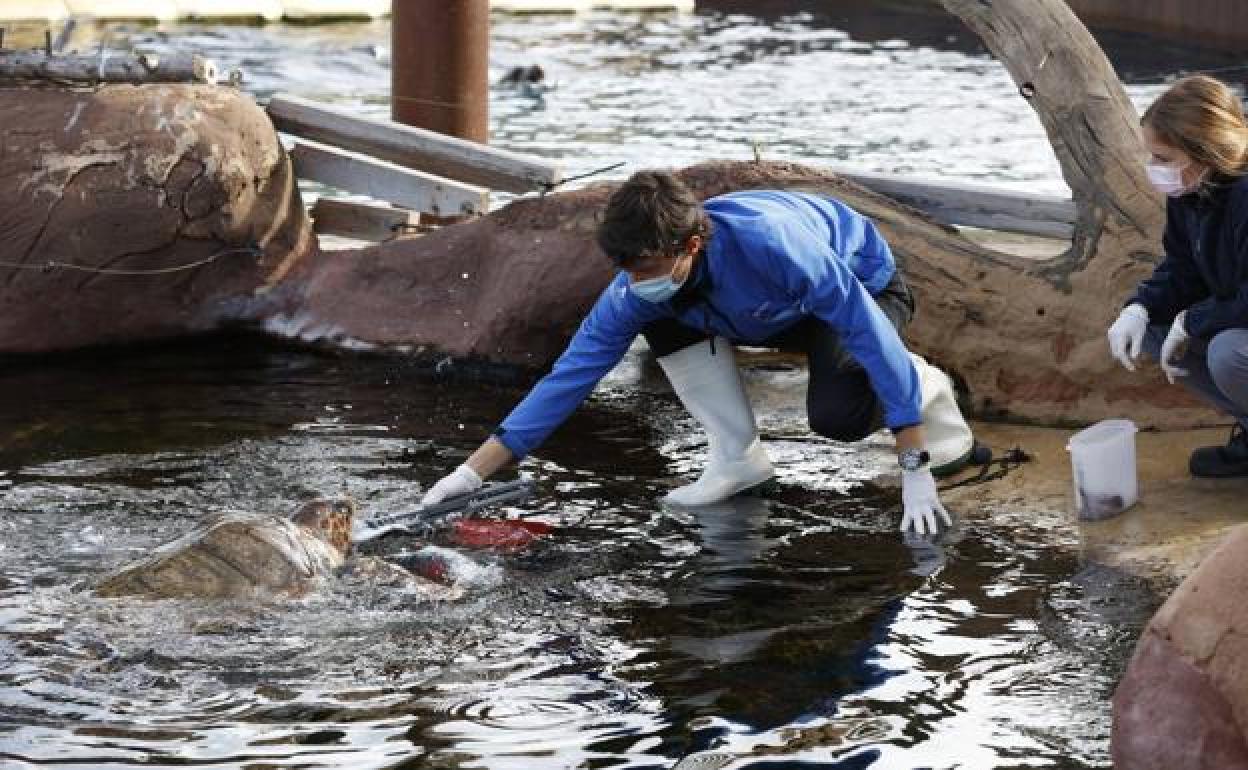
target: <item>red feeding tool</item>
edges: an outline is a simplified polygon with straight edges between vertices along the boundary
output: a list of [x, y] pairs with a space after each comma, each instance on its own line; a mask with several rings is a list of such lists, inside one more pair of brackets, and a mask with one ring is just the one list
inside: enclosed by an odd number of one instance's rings
[[457, 545], [474, 549], [486, 549], [505, 552], [516, 552], [525, 549], [535, 540], [551, 532], [551, 526], [543, 522], [513, 519], [503, 520], [468, 518], [452, 522], [451, 538]]

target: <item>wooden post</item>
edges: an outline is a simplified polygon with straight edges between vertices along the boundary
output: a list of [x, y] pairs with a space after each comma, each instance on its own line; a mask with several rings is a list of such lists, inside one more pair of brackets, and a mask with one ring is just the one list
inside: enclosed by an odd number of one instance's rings
[[488, 66], [489, 0], [392, 0], [392, 118], [398, 122], [481, 143], [488, 143]]

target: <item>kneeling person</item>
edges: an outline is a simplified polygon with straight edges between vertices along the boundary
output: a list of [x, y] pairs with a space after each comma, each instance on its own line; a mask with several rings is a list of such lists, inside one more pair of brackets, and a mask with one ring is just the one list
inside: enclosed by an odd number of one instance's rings
[[[732, 343], [805, 351], [809, 365], [807, 408], [812, 431], [841, 441], [858, 441], [886, 424], [894, 432], [903, 482], [903, 529], [936, 532], [939, 520], [950, 523], [937, 492], [932, 471], [953, 470], [971, 455], [972, 433], [958, 411], [947, 376], [904, 348], [899, 332], [913, 315], [913, 300], [885, 241], [870, 221], [837, 200], [809, 194], [771, 190], [736, 191], [701, 202], [679, 178], [667, 172], [643, 171], [635, 174], [610, 196], [597, 236], [599, 246], [622, 270], [599, 298], [558, 361], [466, 463], [429, 489], [424, 504], [471, 491], [502, 466], [531, 452], [587, 397], [599, 380], [619, 362], [638, 334], [644, 335], [683, 404], [708, 432], [708, 465], [697, 481], [669, 493], [668, 502], [695, 506], [719, 501], [773, 477], [734, 359]], [[928, 445], [925, 423], [938, 440]]]
[[1189, 459], [1189, 472], [1198, 477], [1248, 477], [1248, 126], [1238, 94], [1219, 80], [1198, 74], [1176, 82], [1146, 109], [1141, 121], [1149, 181], [1167, 197], [1163, 242], [1164, 256], [1150, 277], [1138, 285], [1108, 332], [1111, 354], [1131, 371], [1141, 350], [1156, 358], [1170, 382], [1181, 384], [1235, 420], [1226, 445], [1198, 448]]

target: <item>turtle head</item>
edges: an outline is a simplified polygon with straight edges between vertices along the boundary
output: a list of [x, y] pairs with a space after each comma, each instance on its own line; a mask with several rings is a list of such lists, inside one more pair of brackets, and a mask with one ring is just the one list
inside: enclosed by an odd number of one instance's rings
[[321, 499], [308, 502], [299, 508], [291, 517], [296, 524], [307, 528], [328, 542], [346, 558], [350, 554], [353, 519], [356, 512], [356, 503], [348, 497], [329, 500]]

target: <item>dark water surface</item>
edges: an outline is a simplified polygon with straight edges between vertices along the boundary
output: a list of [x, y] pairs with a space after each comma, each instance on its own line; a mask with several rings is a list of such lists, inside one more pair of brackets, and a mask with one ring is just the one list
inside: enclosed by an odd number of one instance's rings
[[[1060, 521], [1012, 512], [959, 526], [937, 546], [900, 539], [897, 494], [861, 483], [889, 465], [886, 440], [849, 448], [804, 434], [800, 370], [756, 368], [747, 377], [781, 479], [772, 491], [699, 512], [661, 509], [655, 501], [676, 478], [696, 472], [704, 448], [699, 434], [645, 360], [632, 359], [520, 471], [539, 479], [538, 499], [515, 511], [553, 525], [553, 535], [521, 555], [475, 554], [505, 569], [504, 585], [442, 605], [364, 583], [339, 583], [305, 600], [236, 603], [100, 600], [83, 590], [105, 572], [221, 511], [287, 512], [308, 497], [350, 492], [368, 514], [414, 508], [423, 488], [458, 463], [523, 392], [517, 387], [433, 380], [399, 359], [325, 354], [226, 339], [186, 347], [5, 363], [0, 372], [0, 762], [3, 766], [666, 768], [797, 767], [891, 768], [1108, 767], [1109, 696], [1154, 599], [1131, 580], [1079, 561], [1072, 531]], [[538, 62], [554, 87], [542, 96], [495, 89], [490, 122], [495, 144], [560, 158], [574, 174], [624, 160], [616, 178], [644, 165], [676, 166], [711, 158], [764, 156], [1061, 193], [1065, 189], [1041, 129], [1002, 69], [958, 26], [871, 13], [815, 15], [788, 9], [766, 18], [732, 13], [494, 18], [491, 73]], [[389, 27], [382, 22], [317, 26], [108, 27], [110, 42], [206, 51], [226, 67], [242, 67], [259, 98], [283, 90], [387, 112]], [[1214, 55], [1124, 40], [1114, 50], [1135, 74], [1219, 64]], [[1160, 88], [1141, 84], [1128, 89], [1143, 104]], [[87, 47], [102, 33], [93, 27], [74, 42]]]
[[[644, 359], [632, 361], [520, 471], [539, 479], [539, 496], [519, 513], [554, 525], [554, 534], [521, 555], [473, 554], [505, 569], [505, 584], [441, 605], [369, 584], [341, 583], [305, 600], [260, 602], [98, 600], [85, 590], [101, 574], [221, 511], [285, 512], [307, 497], [348, 491], [368, 514], [411, 509], [424, 487], [461, 458], [521, 392], [507, 387], [433, 381], [392, 359], [328, 355], [225, 339], [189, 348], [11, 365], [0, 376], [5, 415], [0, 490], [0, 759], [65, 767], [670, 767], [689, 753], [710, 752], [737, 767], [1094, 767], [1107, 765], [1108, 696], [1153, 601], [1130, 581], [1080, 565], [1068, 546], [1010, 519], [958, 528], [941, 545], [902, 542], [895, 494], [854, 483], [885, 463], [884, 443], [855, 448], [802, 439], [777, 411], [762, 418], [783, 476], [769, 493], [694, 512], [660, 508], [654, 500], [701, 453], [693, 426]], [[750, 384], [761, 396], [784, 392], [788, 373], [753, 372]]]

